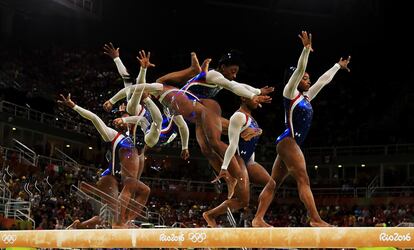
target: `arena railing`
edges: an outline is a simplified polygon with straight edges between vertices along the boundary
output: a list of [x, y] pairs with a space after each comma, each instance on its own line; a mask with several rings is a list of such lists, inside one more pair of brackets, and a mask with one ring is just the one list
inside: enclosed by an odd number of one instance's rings
[[16, 117], [28, 120], [46, 124], [53, 127], [62, 129], [69, 130], [80, 133], [89, 135], [95, 133], [95, 130], [93, 126], [87, 125], [83, 123], [79, 123], [63, 118], [58, 117], [54, 115], [43, 113], [39, 111], [26, 107], [22, 106], [9, 102], [5, 101], [0, 101], [0, 112], [7, 113], [5, 114], [10, 114]]
[[[318, 197], [322, 196], [326, 196], [333, 197], [331, 196], [352, 197], [358, 197], [357, 193], [356, 188], [352, 187], [348, 187], [344, 188], [340, 187], [333, 187], [331, 188], [312, 188], [312, 192], [314, 196]], [[299, 194], [297, 188], [289, 187], [282, 187], [276, 192], [276, 196], [281, 198], [294, 197], [298, 197]], [[255, 194], [259, 195], [262, 190], [262, 187], [256, 186], [255, 186], [253, 190]], [[365, 192], [363, 195], [365, 196]]]
[[2, 201], [6, 201], [11, 200], [11, 192], [7, 185], [7, 179], [12, 176], [11, 175], [8, 164], [7, 166], [6, 166], [8, 158], [13, 154], [15, 154], [16, 158], [19, 162], [21, 162], [22, 154], [21, 152], [14, 149], [9, 148], [1, 146], [0, 147], [0, 157], [2, 157], [2, 163], [1, 167], [0, 184], [0, 189], [2, 202], [0, 202], [4, 206], [5, 202]]
[[20, 210], [16, 209], [14, 214], [14, 218], [22, 221], [30, 221], [31, 223], [31, 224], [33, 231], [36, 227], [36, 223], [34, 219], [30, 217], [31, 216], [24, 213]]
[[414, 222], [403, 222], [399, 224], [395, 227], [414, 227]]
[[104, 226], [111, 222], [117, 212], [118, 211], [115, 211], [106, 204], [99, 199], [101, 198], [86, 193], [83, 191], [78, 187], [74, 185], [72, 185], [70, 191], [70, 193], [76, 196], [81, 200], [85, 200], [89, 202], [91, 204], [93, 211], [94, 209], [95, 214], [99, 214], [102, 221], [100, 225]]
[[375, 155], [384, 155], [407, 154], [414, 154], [414, 144], [392, 144], [388, 145], [374, 145], [352, 146], [328, 147], [315, 147], [305, 148], [304, 151], [305, 154], [313, 155], [317, 154], [321, 155], [344, 156], [352, 156]]
[[165, 222], [163, 217], [159, 213], [155, 212], [148, 211], [148, 220], [149, 222], [154, 224], [157, 225], [165, 225]]
[[[385, 156], [389, 155], [406, 154], [414, 155], [414, 144], [391, 144], [387, 145], [374, 145], [352, 146], [324, 147], [308, 147], [303, 149], [305, 155], [317, 155], [338, 157], [339, 156], [355, 156], [376, 155], [380, 155]], [[268, 144], [260, 145], [259, 144], [256, 151], [259, 152], [275, 152], [275, 146], [272, 142]], [[263, 146], [265, 149], [260, 150]]]
[[184, 223], [180, 222], [174, 222], [171, 227], [174, 228], [187, 228], [187, 227]]
[[[327, 188], [311, 188], [314, 196], [331, 196], [344, 197], [363, 197], [367, 198], [372, 197], [408, 197], [414, 195], [414, 186], [390, 186], [388, 187], [377, 187], [374, 192], [370, 193], [370, 196], [368, 196], [368, 187], [349, 187]], [[298, 197], [298, 191], [296, 187], [281, 187], [278, 191], [276, 195], [283, 198], [288, 197]], [[252, 188], [256, 194], [260, 193], [263, 187], [256, 186]]]
[[366, 197], [371, 197], [379, 186], [379, 176], [375, 176], [372, 181], [368, 184], [367, 189]]
[[22, 158], [23, 159], [28, 163], [31, 165], [35, 166], [36, 165], [37, 155], [35, 152], [23, 143], [14, 138], [13, 137], [14, 149], [15, 149], [20, 152], [20, 163]]
[[[21, 106], [10, 102], [4, 101], [0, 101], [0, 112], [8, 114], [24, 119], [37, 122], [46, 124], [55, 128], [73, 131], [74, 132], [89, 135], [97, 135], [96, 129], [92, 126], [85, 122], [75, 122], [71, 120], [59, 117], [55, 115], [44, 113], [27, 107]], [[175, 140], [165, 147], [174, 148], [181, 148], [181, 140]], [[194, 138], [189, 138], [189, 148], [197, 147], [198, 143]]]
[[147, 177], [141, 177], [142, 180], [149, 185], [154, 188], [158, 188], [164, 190], [180, 190], [190, 192], [214, 192], [218, 189], [216, 189], [216, 184], [212, 184], [211, 182], [195, 181], [184, 180], [172, 179], [166, 179]]
[[[155, 188], [173, 190], [179, 189], [183, 191], [192, 192], [221, 192], [221, 191], [217, 184], [213, 184], [207, 181], [195, 181], [172, 179], [164, 179], [148, 177], [142, 177], [142, 180], [146, 182], [150, 187]], [[322, 188], [312, 187], [313, 195], [320, 196], [326, 195], [333, 196], [367, 197], [368, 187], [344, 187]], [[414, 186], [399, 186], [379, 187], [379, 186], [370, 191], [372, 196], [403, 196], [414, 193]], [[73, 163], [64, 160], [38, 155], [38, 165], [42, 164], [46, 165], [51, 164], [59, 165], [64, 167], [64, 171], [69, 167], [73, 167]], [[276, 195], [283, 197], [298, 196], [296, 187], [292, 188], [286, 187], [281, 187]], [[2, 147], [3, 154], [6, 158], [11, 155], [11, 153], [15, 152], [19, 158], [20, 152], [6, 147]], [[75, 167], [95, 171], [98, 169], [92, 167], [79, 164]], [[252, 189], [253, 193], [260, 193], [262, 188], [262, 187], [253, 185]], [[3, 174], [5, 171], [3, 168]]]
[[5, 217], [8, 218], [12, 218], [22, 220], [29, 220], [33, 223], [32, 226], [34, 226], [34, 221], [31, 217], [31, 202], [27, 201], [23, 201], [9, 200], [9, 201], [5, 203]]
[[69, 156], [59, 149], [60, 148], [55, 147], [54, 150], [54, 151], [57, 155], [57, 157], [58, 157], [64, 161], [72, 163], [70, 164], [72, 165], [79, 165], [79, 163], [75, 160]]
[[[141, 179], [152, 188], [173, 191], [202, 192], [218, 192], [217, 185], [209, 182], [180, 180], [174, 179], [162, 179], [158, 178], [142, 177]], [[327, 188], [312, 188], [312, 191], [315, 196], [321, 196], [354, 197], [368, 197], [368, 187], [337, 187]], [[396, 196], [396, 197], [412, 195], [414, 194], [414, 186], [390, 186], [388, 187], [377, 187], [374, 192], [370, 192], [370, 196], [373, 197]], [[281, 187], [276, 194], [279, 197], [298, 197], [298, 191], [296, 187]], [[252, 185], [252, 194], [258, 195], [262, 190], [263, 186]]]
[[387, 187], [377, 187], [375, 191], [375, 192], [372, 193], [370, 197], [382, 197], [386, 196], [395, 197], [395, 196], [400, 197], [412, 197], [414, 193], [414, 186], [391, 186]]
[[[409, 154], [414, 155], [414, 144], [390, 144], [388, 145], [374, 145], [352, 146], [324, 147], [312, 147], [304, 148], [304, 155], [347, 156], [381, 155]], [[48, 114], [26, 107], [17, 105], [13, 103], [5, 101], [0, 101], [0, 112], [11, 114], [15, 116], [29, 120], [33, 120], [41, 123], [45, 123], [51, 126], [84, 134], [91, 135], [96, 134], [94, 127], [86, 123], [80, 122], [79, 123], [63, 118], [58, 117], [55, 115]], [[263, 144], [258, 144], [256, 152], [275, 152], [275, 146], [273, 142]], [[180, 140], [175, 140], [167, 147], [177, 148], [181, 147]], [[194, 138], [190, 138], [189, 147], [197, 147], [197, 142]]]

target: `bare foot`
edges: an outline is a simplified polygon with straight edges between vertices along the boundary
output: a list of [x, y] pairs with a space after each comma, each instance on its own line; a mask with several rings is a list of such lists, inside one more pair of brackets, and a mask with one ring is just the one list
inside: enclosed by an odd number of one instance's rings
[[264, 221], [263, 218], [254, 218], [252, 221], [252, 227], [272, 227], [272, 226]]
[[328, 223], [322, 220], [318, 222], [312, 222], [311, 220], [310, 225], [312, 227], [333, 227], [333, 225], [331, 225]]
[[228, 192], [228, 199], [231, 199], [234, 194], [235, 188], [237, 184], [237, 179], [231, 176], [230, 176], [224, 180], [226, 180], [226, 181]]
[[217, 227], [217, 223], [216, 223], [215, 219], [211, 218], [208, 214], [208, 212], [204, 212], [202, 215], [204, 219], [205, 219], [208, 224], [208, 226], [213, 228], [216, 227]]
[[201, 71], [206, 72], [207, 74], [209, 67], [209, 63], [212, 61], [210, 60], [212, 59], [208, 58], [204, 60], [202, 65], [201, 66]]
[[191, 70], [194, 74], [195, 75], [200, 73], [201, 72], [201, 68], [199, 64], [199, 62], [197, 56], [195, 52], [191, 52], [191, 64], [190, 68]]
[[77, 226], [80, 222], [80, 220], [76, 220], [74, 221], [73, 222], [73, 223], [67, 227], [66, 226], [66, 230], [73, 229], [77, 229]]

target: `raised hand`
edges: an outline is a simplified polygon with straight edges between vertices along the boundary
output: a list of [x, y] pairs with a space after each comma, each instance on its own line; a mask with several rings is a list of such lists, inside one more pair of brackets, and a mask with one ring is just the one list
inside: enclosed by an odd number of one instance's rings
[[60, 97], [61, 99], [57, 101], [60, 104], [66, 105], [67, 107], [72, 108], [76, 106], [76, 105], [71, 99], [71, 94], [69, 93], [66, 97], [61, 94], [60, 93]]
[[265, 95], [262, 95], [258, 96], [254, 96], [252, 100], [254, 100], [252, 101], [260, 105], [262, 103], [271, 103], [272, 99], [270, 96]]
[[348, 71], [349, 73], [350, 71], [350, 69], [348, 67], [349, 62], [350, 64], [351, 56], [347, 56], [349, 57], [346, 59], [344, 59], [341, 57], [338, 63], [341, 67], [341, 69], [344, 69]]
[[264, 86], [266, 87], [264, 87], [259, 90], [261, 90], [261, 94], [259, 95], [267, 95], [273, 92], [274, 91], [274, 87]]
[[115, 49], [112, 43], [111, 42], [108, 44], [104, 44], [103, 50], [104, 48], [104, 54], [105, 54], [112, 58], [113, 59], [117, 58], [118, 56], [119, 58], [119, 47]]
[[137, 58], [139, 62], [141, 67], [144, 68], [155, 67], [155, 64], [152, 64], [150, 61], [150, 53], [149, 51], [147, 55], [144, 50], [140, 50], [142, 51], [139, 51], [139, 56], [137, 56]]
[[250, 141], [252, 138], [262, 134], [262, 129], [258, 128], [251, 128], [249, 127], [242, 131], [240, 135], [242, 139], [244, 139], [246, 141]]
[[302, 42], [304, 47], [309, 48], [313, 53], [312, 42], [312, 34], [307, 35], [309, 34], [305, 31], [302, 31], [301, 34], [298, 35]]

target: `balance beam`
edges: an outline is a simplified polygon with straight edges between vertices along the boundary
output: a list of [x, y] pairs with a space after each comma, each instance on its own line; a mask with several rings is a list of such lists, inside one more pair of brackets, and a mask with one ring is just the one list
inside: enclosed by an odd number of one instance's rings
[[320, 228], [285, 228], [191, 228], [135, 229], [96, 229], [74, 230], [33, 230], [11, 231], [0, 231], [0, 248], [15, 247], [54, 248], [188, 248], [231, 248], [235, 247], [262, 248], [345, 248], [368, 247], [387, 247], [414, 248], [414, 227], [383, 228], [379, 227], [342, 227]]

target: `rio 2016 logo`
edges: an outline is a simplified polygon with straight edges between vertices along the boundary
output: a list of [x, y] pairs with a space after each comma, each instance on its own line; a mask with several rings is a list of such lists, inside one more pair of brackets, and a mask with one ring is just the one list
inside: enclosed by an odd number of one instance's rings
[[188, 235], [188, 239], [193, 242], [196, 243], [194, 242], [198, 242], [200, 243], [204, 241], [207, 237], [206, 233], [189, 233]]
[[401, 235], [397, 233], [392, 234], [390, 235], [386, 233], [381, 233], [379, 236], [379, 240], [382, 241], [411, 241], [411, 238], [410, 233], [408, 233], [405, 235]]
[[2, 237], [2, 241], [6, 244], [12, 244], [16, 241], [17, 237], [16, 235], [6, 234], [5, 233]]
[[163, 233], [162, 233], [159, 238], [160, 241], [165, 242], [169, 241], [171, 242], [178, 241], [176, 242], [181, 242], [185, 240], [184, 238], [184, 234], [180, 233], [182, 234], [177, 235], [173, 234], [167, 235]]

